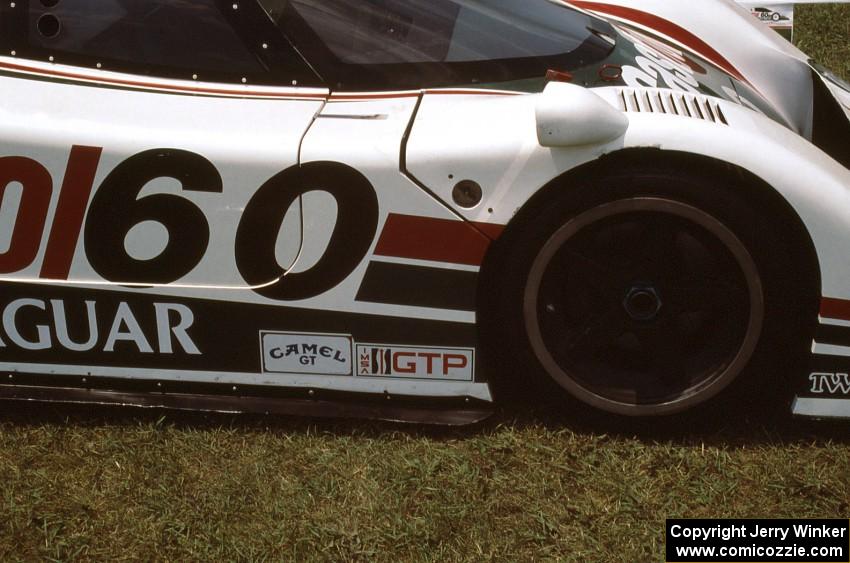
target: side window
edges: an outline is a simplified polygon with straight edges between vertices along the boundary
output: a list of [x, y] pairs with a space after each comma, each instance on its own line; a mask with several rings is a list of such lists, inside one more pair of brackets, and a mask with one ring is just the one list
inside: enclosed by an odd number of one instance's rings
[[[2, 27], [13, 34], [18, 56], [105, 69], [202, 80], [239, 80], [233, 77], [250, 77], [252, 83], [269, 70], [262, 60], [248, 47], [234, 25], [243, 15], [237, 13], [239, 5], [235, 1], [207, 0], [18, 0], [3, 8], [3, 16], [8, 22]], [[13, 40], [4, 34], [3, 41], [5, 48]], [[16, 22], [12, 32], [9, 20]]]

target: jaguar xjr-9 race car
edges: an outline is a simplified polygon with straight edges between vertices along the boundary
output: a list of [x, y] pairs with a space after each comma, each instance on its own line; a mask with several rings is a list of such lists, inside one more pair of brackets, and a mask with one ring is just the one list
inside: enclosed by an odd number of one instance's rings
[[0, 369], [2, 398], [206, 409], [364, 416], [445, 423], [473, 422], [486, 415], [494, 399], [518, 389], [564, 400], [565, 409], [592, 410], [614, 418], [692, 413], [743, 402], [784, 400], [764, 390], [787, 391], [796, 415], [850, 416], [850, 88], [730, 1], [370, 0], [17, 0], [0, 5]]

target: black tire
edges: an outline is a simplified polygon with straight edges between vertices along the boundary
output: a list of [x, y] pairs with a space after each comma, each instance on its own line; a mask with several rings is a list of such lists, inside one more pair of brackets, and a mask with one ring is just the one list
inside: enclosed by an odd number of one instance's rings
[[530, 391], [567, 400], [572, 410], [602, 413], [610, 420], [701, 412], [779, 400], [788, 389], [786, 376], [807, 357], [816, 319], [816, 298], [808, 294], [818, 273], [801, 271], [791, 244], [765, 212], [743, 197], [749, 187], [734, 184], [724, 175], [699, 177], [671, 168], [630, 170], [549, 193], [550, 199], [511, 225], [501, 248], [500, 273], [489, 278], [498, 281], [487, 299], [498, 311], [486, 320], [485, 341], [499, 347], [499, 362], [514, 360], [504, 373], [510, 380], [496, 390]]
[[780, 14], [776, 13], [773, 13], [771, 17], [772, 21], [775, 22], [779, 22], [781, 18]]

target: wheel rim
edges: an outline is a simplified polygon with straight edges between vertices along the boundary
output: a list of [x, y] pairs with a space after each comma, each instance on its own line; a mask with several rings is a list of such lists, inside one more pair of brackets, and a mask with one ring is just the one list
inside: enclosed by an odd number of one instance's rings
[[753, 355], [761, 333], [764, 314], [763, 287], [754, 260], [737, 236], [713, 216], [687, 204], [662, 198], [642, 197], [616, 201], [584, 212], [564, 225], [545, 243], [532, 264], [524, 295], [523, 316], [532, 351], [550, 376], [575, 397], [599, 409], [623, 415], [656, 415], [680, 412], [714, 397], [738, 377]]

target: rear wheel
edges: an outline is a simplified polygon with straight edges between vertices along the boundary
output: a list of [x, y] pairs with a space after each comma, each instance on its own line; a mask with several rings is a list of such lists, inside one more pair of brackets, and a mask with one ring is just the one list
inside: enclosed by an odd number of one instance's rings
[[[759, 378], [771, 378], [775, 387], [783, 374], [769, 371], [764, 360], [805, 354], [808, 309], [790, 297], [789, 268], [765, 218], [738, 195], [740, 187], [717, 185], [708, 180], [645, 171], [592, 182], [582, 190], [562, 193], [533, 220], [525, 223], [509, 247], [506, 263], [512, 264], [498, 291], [502, 307], [498, 340], [514, 346], [510, 356], [519, 359], [513, 374], [527, 372], [528, 365], [543, 384], [598, 411], [620, 416], [658, 416], [684, 412], [720, 401], [753, 388]], [[792, 342], [778, 343], [780, 332], [770, 328], [795, 323], [802, 334]], [[523, 387], [532, 379], [523, 378]]]

